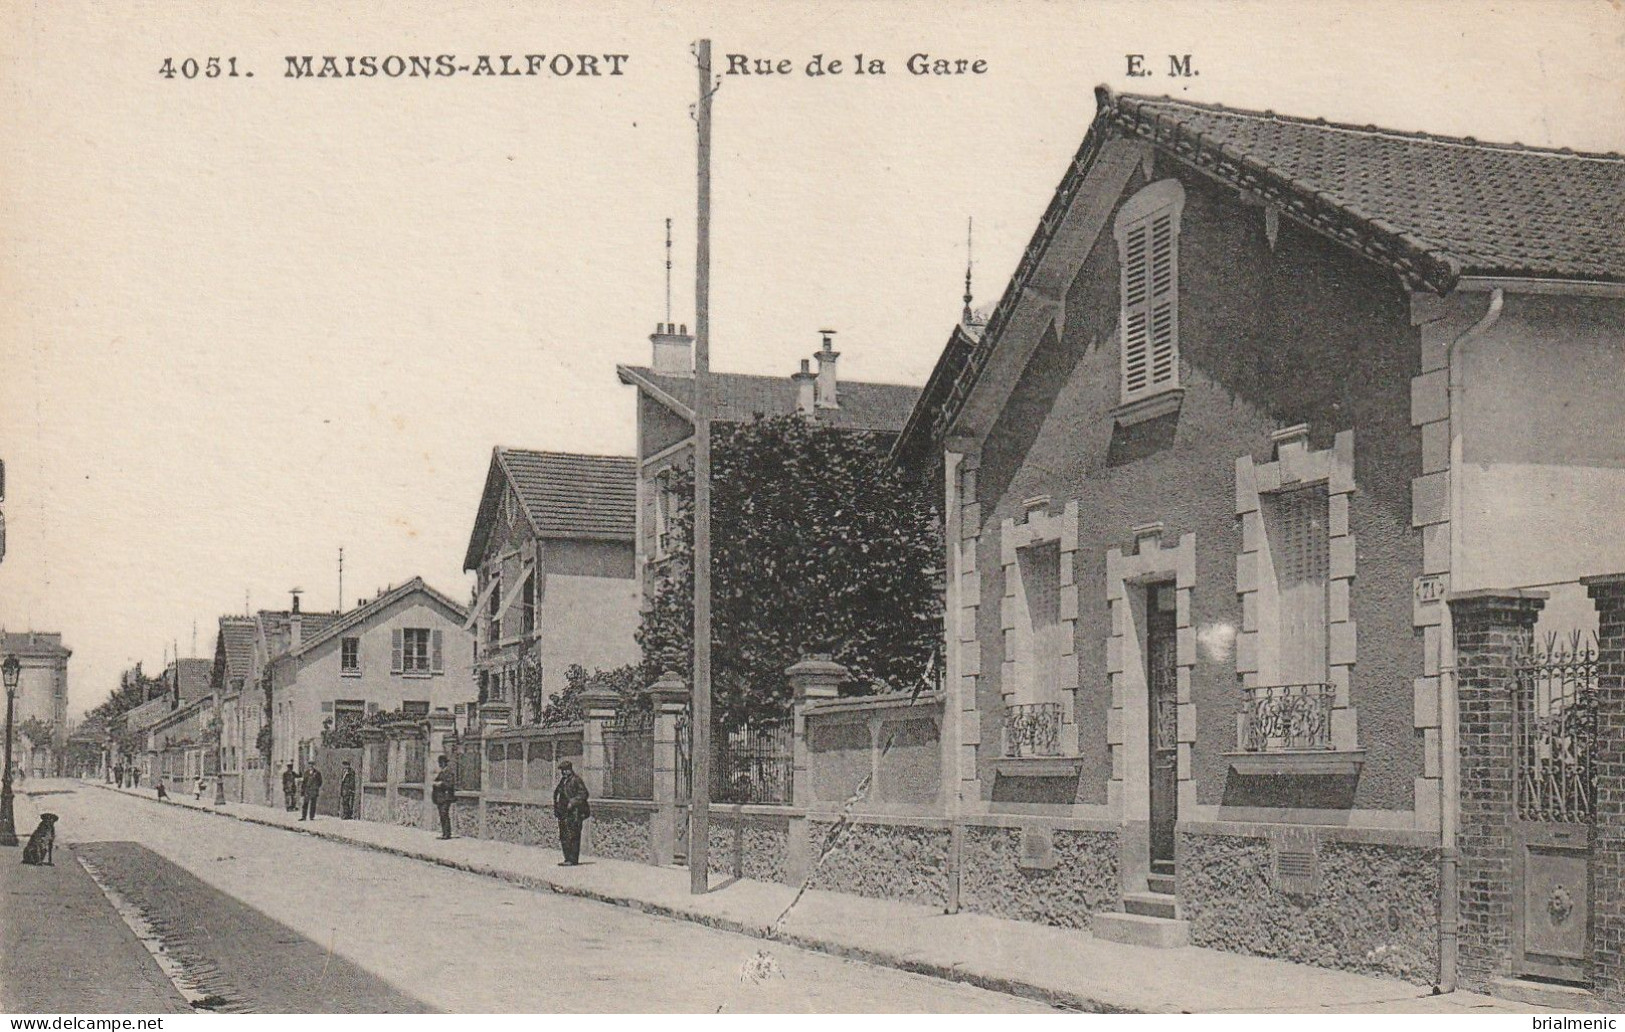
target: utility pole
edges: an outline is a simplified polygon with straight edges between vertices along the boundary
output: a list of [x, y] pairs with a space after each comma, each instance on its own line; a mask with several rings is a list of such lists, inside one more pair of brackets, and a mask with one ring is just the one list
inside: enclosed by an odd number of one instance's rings
[[341, 545], [338, 550], [338, 598], [336, 608], [336, 612], [343, 613], [345, 608], [344, 605], [343, 572], [344, 564], [344, 550]]
[[693, 630], [694, 664], [692, 685], [690, 820], [688, 860], [692, 894], [703, 895], [708, 891], [709, 815], [712, 736], [711, 719], [711, 607], [710, 416], [709, 313], [711, 101], [714, 89], [711, 67], [711, 40], [702, 38], [697, 45], [699, 95], [696, 116], [698, 131], [696, 283], [696, 328], [694, 384], [695, 453], [694, 470], [694, 611]]

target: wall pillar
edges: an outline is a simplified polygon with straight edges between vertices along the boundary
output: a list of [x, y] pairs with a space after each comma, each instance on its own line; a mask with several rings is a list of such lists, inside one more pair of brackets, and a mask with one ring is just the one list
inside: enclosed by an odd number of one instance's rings
[[1597, 681], [1597, 725], [1593, 759], [1596, 799], [1591, 878], [1593, 887], [1592, 979], [1598, 997], [1614, 1005], [1625, 1003], [1625, 573], [1582, 579], [1599, 614]]
[[609, 784], [608, 759], [604, 743], [604, 728], [615, 718], [620, 699], [618, 694], [610, 690], [589, 688], [582, 693], [581, 700], [584, 717], [583, 750], [582, 762], [584, 769], [581, 774], [591, 795], [596, 798], [605, 797]]
[[1482, 988], [1493, 980], [1514, 973], [1513, 896], [1516, 857], [1512, 831], [1515, 818], [1514, 697], [1517, 657], [1532, 645], [1534, 627], [1547, 596], [1543, 592], [1516, 590], [1467, 592], [1449, 597], [1455, 642], [1460, 783], [1458, 844], [1459, 978], [1467, 987]]
[[790, 820], [787, 833], [788, 853], [786, 868], [787, 880], [793, 884], [800, 884], [811, 870], [812, 852], [807, 816], [814, 795], [810, 781], [806, 710], [811, 703], [838, 698], [840, 684], [850, 678], [850, 671], [827, 654], [812, 654], [787, 669], [785, 673], [793, 691], [793, 749], [792, 804], [796, 811]]
[[657, 806], [650, 823], [650, 850], [653, 863], [659, 867], [674, 863], [677, 838], [677, 803], [678, 795], [677, 744], [678, 722], [688, 705], [690, 694], [688, 687], [677, 673], [666, 671], [656, 682], [644, 689], [655, 714], [652, 747], [653, 799]]
[[[455, 733], [455, 718], [449, 710], [441, 707], [428, 714], [423, 725], [426, 730], [426, 747], [424, 773], [423, 802], [420, 826], [429, 831], [439, 831], [438, 811], [432, 800], [432, 786], [439, 767], [439, 757], [446, 754], [446, 739]], [[455, 767], [455, 761], [447, 760]]]

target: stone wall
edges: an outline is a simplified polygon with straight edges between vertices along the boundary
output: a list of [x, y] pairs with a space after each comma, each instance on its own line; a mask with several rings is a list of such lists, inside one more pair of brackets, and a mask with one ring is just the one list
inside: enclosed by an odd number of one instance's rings
[[815, 819], [809, 820], [809, 864], [814, 888], [934, 906], [947, 905], [950, 833], [946, 827], [934, 827], [917, 824], [860, 822], [847, 827], [838, 845], [819, 861], [835, 822]]
[[459, 837], [472, 838], [479, 836], [479, 798], [459, 795], [452, 809], [453, 834]]
[[788, 865], [790, 849], [788, 816], [728, 814], [713, 806], [709, 826], [709, 868], [712, 873], [761, 881], [789, 883]]
[[1599, 613], [1599, 654], [1597, 688], [1597, 742], [1593, 756], [1597, 806], [1592, 858], [1592, 978], [1598, 996], [1616, 1007], [1625, 1006], [1625, 575], [1591, 579], [1586, 583]]
[[1275, 875], [1274, 849], [1268, 838], [1184, 833], [1180, 837], [1178, 894], [1182, 916], [1191, 922], [1191, 944], [1427, 984], [1433, 981], [1438, 972], [1438, 850], [1432, 848], [1322, 841], [1312, 886], [1282, 886]]
[[1065, 927], [1088, 928], [1093, 912], [1119, 910], [1119, 840], [1116, 833], [1107, 831], [1054, 830], [1052, 834], [1054, 867], [1045, 870], [1020, 867], [1022, 832], [1019, 828], [970, 825], [964, 829], [961, 848], [960, 903], [963, 910]]
[[361, 819], [378, 822], [389, 822], [388, 801], [383, 786], [377, 787], [363, 787], [358, 803], [358, 814]]
[[419, 828], [424, 827], [424, 805], [422, 788], [399, 786], [392, 808], [392, 823], [404, 827]]
[[646, 810], [617, 807], [599, 800], [593, 805], [592, 816], [589, 822], [590, 850], [593, 855], [629, 861], [651, 863], [649, 822], [651, 814]]
[[557, 825], [550, 805], [506, 802], [487, 802], [486, 807], [486, 837], [499, 841], [540, 846], [556, 850], [560, 848]]

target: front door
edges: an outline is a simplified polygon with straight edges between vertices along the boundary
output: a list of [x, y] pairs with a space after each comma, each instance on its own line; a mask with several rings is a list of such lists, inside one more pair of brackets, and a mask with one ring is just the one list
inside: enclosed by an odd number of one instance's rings
[[1154, 868], [1170, 869], [1174, 859], [1175, 828], [1177, 820], [1177, 614], [1175, 585], [1171, 582], [1151, 584], [1147, 590], [1146, 647], [1145, 651], [1148, 692], [1149, 739], [1150, 858]]
[[1519, 660], [1514, 693], [1514, 753], [1517, 811], [1512, 830], [1514, 850], [1513, 930], [1518, 974], [1570, 982], [1588, 981], [1587, 958], [1591, 943], [1591, 844], [1596, 791], [1593, 773], [1593, 752], [1596, 734], [1596, 648], [1588, 638], [1576, 635], [1566, 640], [1554, 636], [1532, 649]]

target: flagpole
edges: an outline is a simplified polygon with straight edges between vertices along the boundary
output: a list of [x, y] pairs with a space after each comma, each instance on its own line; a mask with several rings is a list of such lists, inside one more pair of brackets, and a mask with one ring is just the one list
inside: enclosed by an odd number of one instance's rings
[[710, 479], [711, 475], [710, 418], [709, 315], [711, 101], [713, 89], [711, 69], [711, 40], [702, 38], [697, 45], [699, 95], [696, 116], [698, 128], [696, 282], [696, 316], [694, 412], [695, 440], [694, 473], [694, 606], [693, 635], [694, 649], [689, 849], [688, 858], [692, 895], [708, 892], [709, 817], [711, 753], [711, 540]]

